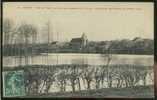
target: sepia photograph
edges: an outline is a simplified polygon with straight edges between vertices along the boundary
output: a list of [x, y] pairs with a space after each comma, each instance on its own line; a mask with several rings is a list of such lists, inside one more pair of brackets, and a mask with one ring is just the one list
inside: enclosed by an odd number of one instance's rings
[[41, 98], [52, 98], [56, 97], [58, 98], [62, 97], [67, 98], [111, 98], [154, 98], [154, 68], [153, 70], [154, 62], [154, 2], [3, 2], [3, 34], [2, 32], [3, 40], [2, 45], [3, 49], [2, 53], [3, 59], [2, 67], [3, 85], [3, 97]]

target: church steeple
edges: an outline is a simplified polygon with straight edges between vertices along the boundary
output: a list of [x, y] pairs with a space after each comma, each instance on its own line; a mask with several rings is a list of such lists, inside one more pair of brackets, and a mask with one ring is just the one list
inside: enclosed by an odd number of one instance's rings
[[86, 35], [84, 32], [82, 35], [82, 39], [83, 37], [84, 39], [88, 37]]
[[85, 33], [83, 33], [81, 37], [83, 41], [83, 46], [86, 46], [87, 44], [87, 37]]

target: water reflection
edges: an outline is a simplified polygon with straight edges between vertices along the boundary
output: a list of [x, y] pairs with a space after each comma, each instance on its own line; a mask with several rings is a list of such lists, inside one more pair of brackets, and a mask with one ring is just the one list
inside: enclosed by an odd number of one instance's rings
[[[48, 55], [44, 54], [40, 54], [42, 55], [31, 57], [30, 55], [28, 58], [28, 64], [33, 65], [37, 64], [40, 65], [40, 64], [44, 65], [48, 65], [65, 64], [81, 64], [98, 65], [103, 65], [107, 63], [107, 57], [100, 54], [50, 54]], [[113, 54], [111, 58], [111, 64], [132, 64], [149, 65], [153, 65], [153, 55], [119, 55]], [[25, 65], [25, 57], [19, 58], [21, 57], [15, 57], [11, 56], [13, 57], [3, 57], [3, 66], [10, 66]]]

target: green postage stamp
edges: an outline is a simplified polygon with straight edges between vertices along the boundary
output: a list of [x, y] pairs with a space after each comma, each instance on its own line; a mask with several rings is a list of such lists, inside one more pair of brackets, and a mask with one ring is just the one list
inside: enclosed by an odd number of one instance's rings
[[3, 93], [4, 97], [12, 97], [19, 96], [23, 96], [25, 95], [25, 91], [24, 78], [24, 74], [22, 73], [25, 73], [21, 70], [19, 71], [7, 71], [3, 72]]

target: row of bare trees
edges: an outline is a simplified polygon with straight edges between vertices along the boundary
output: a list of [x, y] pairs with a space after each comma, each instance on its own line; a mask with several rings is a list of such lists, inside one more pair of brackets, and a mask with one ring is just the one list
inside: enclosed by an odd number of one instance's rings
[[35, 42], [37, 38], [37, 27], [33, 26], [35, 25], [24, 23], [19, 24], [21, 25], [16, 26], [18, 25], [14, 25], [16, 24], [10, 19], [4, 19], [3, 22], [3, 45], [13, 44], [18, 43], [23, 43], [28, 44], [35, 43]]
[[[33, 26], [35, 25], [25, 23], [21, 23], [21, 24], [17, 26], [11, 19], [4, 19], [3, 22], [3, 42], [4, 50], [9, 50], [8, 46], [9, 48], [11, 44], [12, 49], [13, 48], [17, 47], [15, 46], [16, 44], [19, 49], [16, 50], [19, 50], [15, 52], [13, 51], [9, 51], [13, 53], [18, 53], [19, 57], [21, 58], [19, 62], [19, 63], [23, 62], [21, 60], [22, 58], [20, 57], [24, 56], [25, 58], [25, 64], [28, 64], [28, 50], [29, 44], [35, 44], [37, 40], [37, 27]], [[33, 52], [33, 49], [31, 49], [32, 51], [30, 52]], [[22, 49], [23, 51], [23, 52], [21, 51]], [[5, 51], [4, 51], [4, 52], [8, 53]], [[33, 55], [32, 53], [31, 55]]]
[[[105, 88], [110, 88], [114, 87], [116, 88], [131, 87], [139, 85], [140, 79], [143, 83], [143, 85], [147, 85], [146, 83], [146, 79], [147, 75], [151, 74], [152, 70], [150, 66], [146, 66], [128, 65], [111, 65], [110, 68], [110, 72], [107, 71], [107, 66], [98, 66], [80, 65], [56, 65], [52, 66], [37, 66], [26, 68], [25, 69], [25, 78], [26, 90], [28, 94], [34, 94], [49, 93], [51, 87], [55, 87], [56, 85], [54, 84], [57, 84], [58, 89], [62, 92], [68, 91], [67, 86], [71, 87], [71, 92], [80, 91], [83, 89], [87, 90]], [[108, 75], [110, 77], [107, 79]]]

